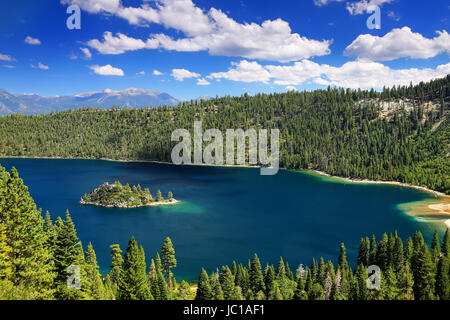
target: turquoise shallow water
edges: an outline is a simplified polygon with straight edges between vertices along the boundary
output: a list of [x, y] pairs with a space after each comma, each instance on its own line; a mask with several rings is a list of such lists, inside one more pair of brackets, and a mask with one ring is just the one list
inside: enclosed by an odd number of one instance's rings
[[[276, 264], [281, 254], [294, 270], [301, 263], [310, 265], [312, 257], [336, 260], [339, 252], [339, 244], [342, 240], [346, 245], [349, 259], [353, 263], [356, 257], [360, 237], [373, 234], [379, 239], [383, 232], [398, 232], [404, 239], [420, 229], [428, 242], [436, 225], [417, 221], [399, 210], [398, 205], [405, 202], [420, 201], [432, 197], [427, 193], [414, 189], [388, 185], [355, 184], [335, 182], [303, 172], [281, 171], [275, 176], [259, 176], [259, 169], [251, 168], [202, 167], [149, 163], [132, 163], [89, 160], [31, 159], [0, 159], [0, 164], [8, 169], [15, 165], [39, 208], [50, 211], [54, 221], [57, 215], [64, 216], [65, 210], [69, 209], [76, 224], [78, 234], [85, 247], [89, 241], [93, 243], [102, 272], [107, 272], [110, 264], [109, 245], [118, 242], [124, 251], [132, 234], [145, 248], [148, 263], [160, 248], [165, 237], [170, 235], [175, 247], [178, 265], [174, 270], [177, 279], [196, 280], [203, 266], [209, 272], [224, 264], [231, 264], [233, 260], [244, 263], [257, 252], [263, 266], [267, 263]], [[139, 208], [135, 209], [113, 209], [78, 205], [80, 197], [106, 181], [112, 182], [116, 180], [132, 185], [140, 183], [142, 187], [149, 187], [153, 194], [160, 188], [164, 195], [170, 190], [182, 203], [176, 206]]]

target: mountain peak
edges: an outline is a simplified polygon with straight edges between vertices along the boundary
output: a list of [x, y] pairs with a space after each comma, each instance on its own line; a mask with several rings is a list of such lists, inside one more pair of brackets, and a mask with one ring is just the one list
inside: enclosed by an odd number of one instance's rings
[[81, 93], [70, 96], [60, 96], [46, 97], [35, 94], [11, 94], [4, 89], [0, 89], [0, 115], [5, 115], [17, 113], [28, 114], [39, 114], [74, 108], [84, 107], [109, 108], [113, 106], [128, 107], [156, 107], [162, 105], [176, 105], [180, 101], [166, 93], [155, 90], [135, 88], [130, 88], [123, 90], [113, 90], [108, 88], [102, 91], [94, 91]]

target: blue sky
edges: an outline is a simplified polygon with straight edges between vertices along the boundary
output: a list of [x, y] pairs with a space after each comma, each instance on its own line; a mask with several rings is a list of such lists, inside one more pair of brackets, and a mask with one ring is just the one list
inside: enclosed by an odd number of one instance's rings
[[[281, 92], [293, 89], [297, 90], [322, 88], [328, 85], [356, 88], [380, 88], [384, 85], [397, 85], [430, 80], [450, 73], [449, 55], [450, 51], [449, 19], [450, 7], [447, 1], [393, 0], [289, 0], [266, 1], [242, 0], [231, 1], [181, 0], [65, 0], [41, 1], [29, 0], [4, 3], [0, 16], [0, 88], [15, 93], [34, 93], [47, 96], [72, 94], [109, 89], [122, 90], [131, 87], [164, 91], [180, 99], [188, 99], [204, 96], [254, 94], [260, 92]], [[66, 9], [71, 5], [77, 5], [81, 10], [81, 30], [68, 30]], [[372, 14], [366, 11], [370, 5], [377, 5], [381, 15], [381, 29], [369, 29], [365, 23]]]

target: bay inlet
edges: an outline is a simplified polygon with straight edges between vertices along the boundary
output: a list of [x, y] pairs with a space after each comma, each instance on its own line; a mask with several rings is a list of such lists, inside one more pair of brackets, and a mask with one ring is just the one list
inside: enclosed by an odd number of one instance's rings
[[[397, 232], [403, 239], [418, 230], [422, 231], [427, 242], [435, 229], [443, 232], [445, 225], [407, 214], [404, 205], [418, 204], [437, 200], [432, 194], [416, 189], [384, 184], [346, 183], [332, 181], [310, 173], [284, 170], [273, 176], [260, 176], [258, 168], [214, 167], [206, 166], [176, 166], [168, 164], [137, 162], [117, 162], [97, 160], [2, 158], [0, 164], [9, 170], [14, 166], [18, 169], [38, 207], [50, 212], [53, 220], [69, 209], [84, 247], [92, 241], [102, 273], [108, 272], [110, 264], [110, 245], [118, 243], [124, 251], [132, 234], [145, 247], [148, 263], [158, 252], [165, 237], [170, 235], [175, 247], [178, 265], [173, 271], [177, 279], [196, 280], [203, 266], [209, 273], [224, 264], [230, 264], [233, 260], [245, 264], [254, 253], [258, 253], [263, 267], [267, 263], [276, 263], [281, 255], [294, 271], [299, 264], [309, 265], [313, 258], [335, 259], [339, 252], [339, 242], [345, 243], [349, 260], [355, 262], [360, 238], [374, 234], [379, 240], [384, 232], [391, 233]], [[160, 189], [163, 194], [172, 191], [181, 202], [178, 206], [144, 207], [132, 209], [108, 208], [79, 205], [80, 196], [106, 181], [113, 182], [117, 180], [152, 190]]]

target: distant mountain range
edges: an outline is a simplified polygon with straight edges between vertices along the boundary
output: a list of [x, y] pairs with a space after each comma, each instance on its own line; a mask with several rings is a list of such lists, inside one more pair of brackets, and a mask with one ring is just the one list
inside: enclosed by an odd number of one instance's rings
[[160, 105], [175, 105], [179, 103], [179, 100], [166, 93], [154, 90], [149, 90], [132, 88], [121, 91], [116, 91], [107, 89], [103, 91], [99, 91], [83, 93], [71, 96], [61, 96], [45, 97], [34, 94], [12, 94], [0, 88], [0, 115], [6, 115], [18, 113], [30, 115], [31, 114], [43, 114], [61, 110], [83, 107], [109, 108], [113, 106], [126, 107], [156, 107]]

